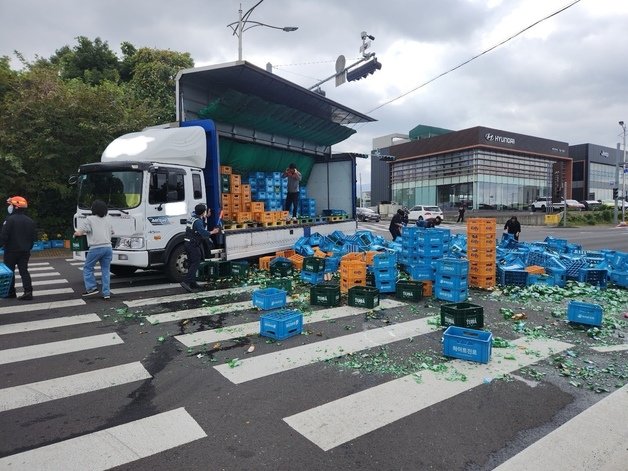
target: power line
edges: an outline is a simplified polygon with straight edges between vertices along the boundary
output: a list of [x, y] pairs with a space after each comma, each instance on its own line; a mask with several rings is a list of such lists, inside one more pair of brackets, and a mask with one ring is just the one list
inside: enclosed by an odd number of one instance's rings
[[526, 27], [513, 35], [493, 46], [476, 55], [454, 67], [438, 75], [410, 90], [392, 99], [387, 101], [367, 112], [366, 114], [369, 114], [406, 96], [422, 88], [440, 78], [458, 69], [504, 44], [544, 21], [568, 9], [581, 1], [582, 0], [575, 0], [575, 1]]

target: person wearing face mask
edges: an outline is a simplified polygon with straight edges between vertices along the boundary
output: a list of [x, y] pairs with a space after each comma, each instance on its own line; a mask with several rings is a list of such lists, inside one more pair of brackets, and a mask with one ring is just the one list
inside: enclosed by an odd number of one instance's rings
[[[28, 264], [32, 247], [37, 238], [35, 222], [24, 213], [28, 205], [27, 200], [20, 196], [14, 196], [7, 199], [7, 210], [9, 215], [4, 222], [0, 234], [0, 247], [4, 247], [4, 262], [10, 270], [14, 272], [17, 265], [22, 280], [24, 292], [19, 298], [19, 300], [33, 300], [31, 276], [28, 271]], [[15, 283], [15, 275], [12, 279], [7, 298], [16, 298]]]

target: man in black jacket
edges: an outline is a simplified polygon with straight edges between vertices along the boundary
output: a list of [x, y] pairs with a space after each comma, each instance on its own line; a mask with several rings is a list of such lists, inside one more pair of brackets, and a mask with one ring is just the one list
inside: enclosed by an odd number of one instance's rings
[[521, 226], [516, 216], [512, 216], [506, 223], [503, 230], [509, 234], [512, 234], [515, 240], [518, 241], [521, 230]]
[[[18, 298], [21, 300], [33, 300], [31, 279], [28, 269], [28, 264], [32, 247], [36, 239], [36, 226], [34, 221], [24, 213], [28, 205], [26, 199], [20, 196], [14, 196], [7, 199], [7, 210], [9, 214], [4, 223], [0, 232], [0, 247], [4, 247], [4, 262], [11, 271], [15, 272], [15, 267], [17, 266], [22, 279], [24, 294]], [[15, 285], [15, 276], [13, 276], [7, 298], [16, 298]]]

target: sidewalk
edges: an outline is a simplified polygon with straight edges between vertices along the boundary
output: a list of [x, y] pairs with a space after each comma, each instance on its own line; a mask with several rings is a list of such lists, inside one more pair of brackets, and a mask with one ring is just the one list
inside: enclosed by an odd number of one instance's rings
[[31, 251], [31, 259], [37, 258], [38, 259], [68, 258], [72, 258], [72, 252], [70, 249], [62, 248], [55, 248], [51, 249], [45, 249], [41, 251]]

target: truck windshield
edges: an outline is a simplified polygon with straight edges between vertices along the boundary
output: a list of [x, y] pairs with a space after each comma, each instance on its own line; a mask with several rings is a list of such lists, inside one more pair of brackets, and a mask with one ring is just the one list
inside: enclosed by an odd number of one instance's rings
[[97, 199], [104, 201], [110, 209], [130, 209], [138, 206], [141, 200], [142, 186], [142, 171], [121, 170], [119, 171], [101, 171], [85, 173], [80, 175], [78, 185], [78, 207], [81, 209], [90, 209], [93, 201]]

